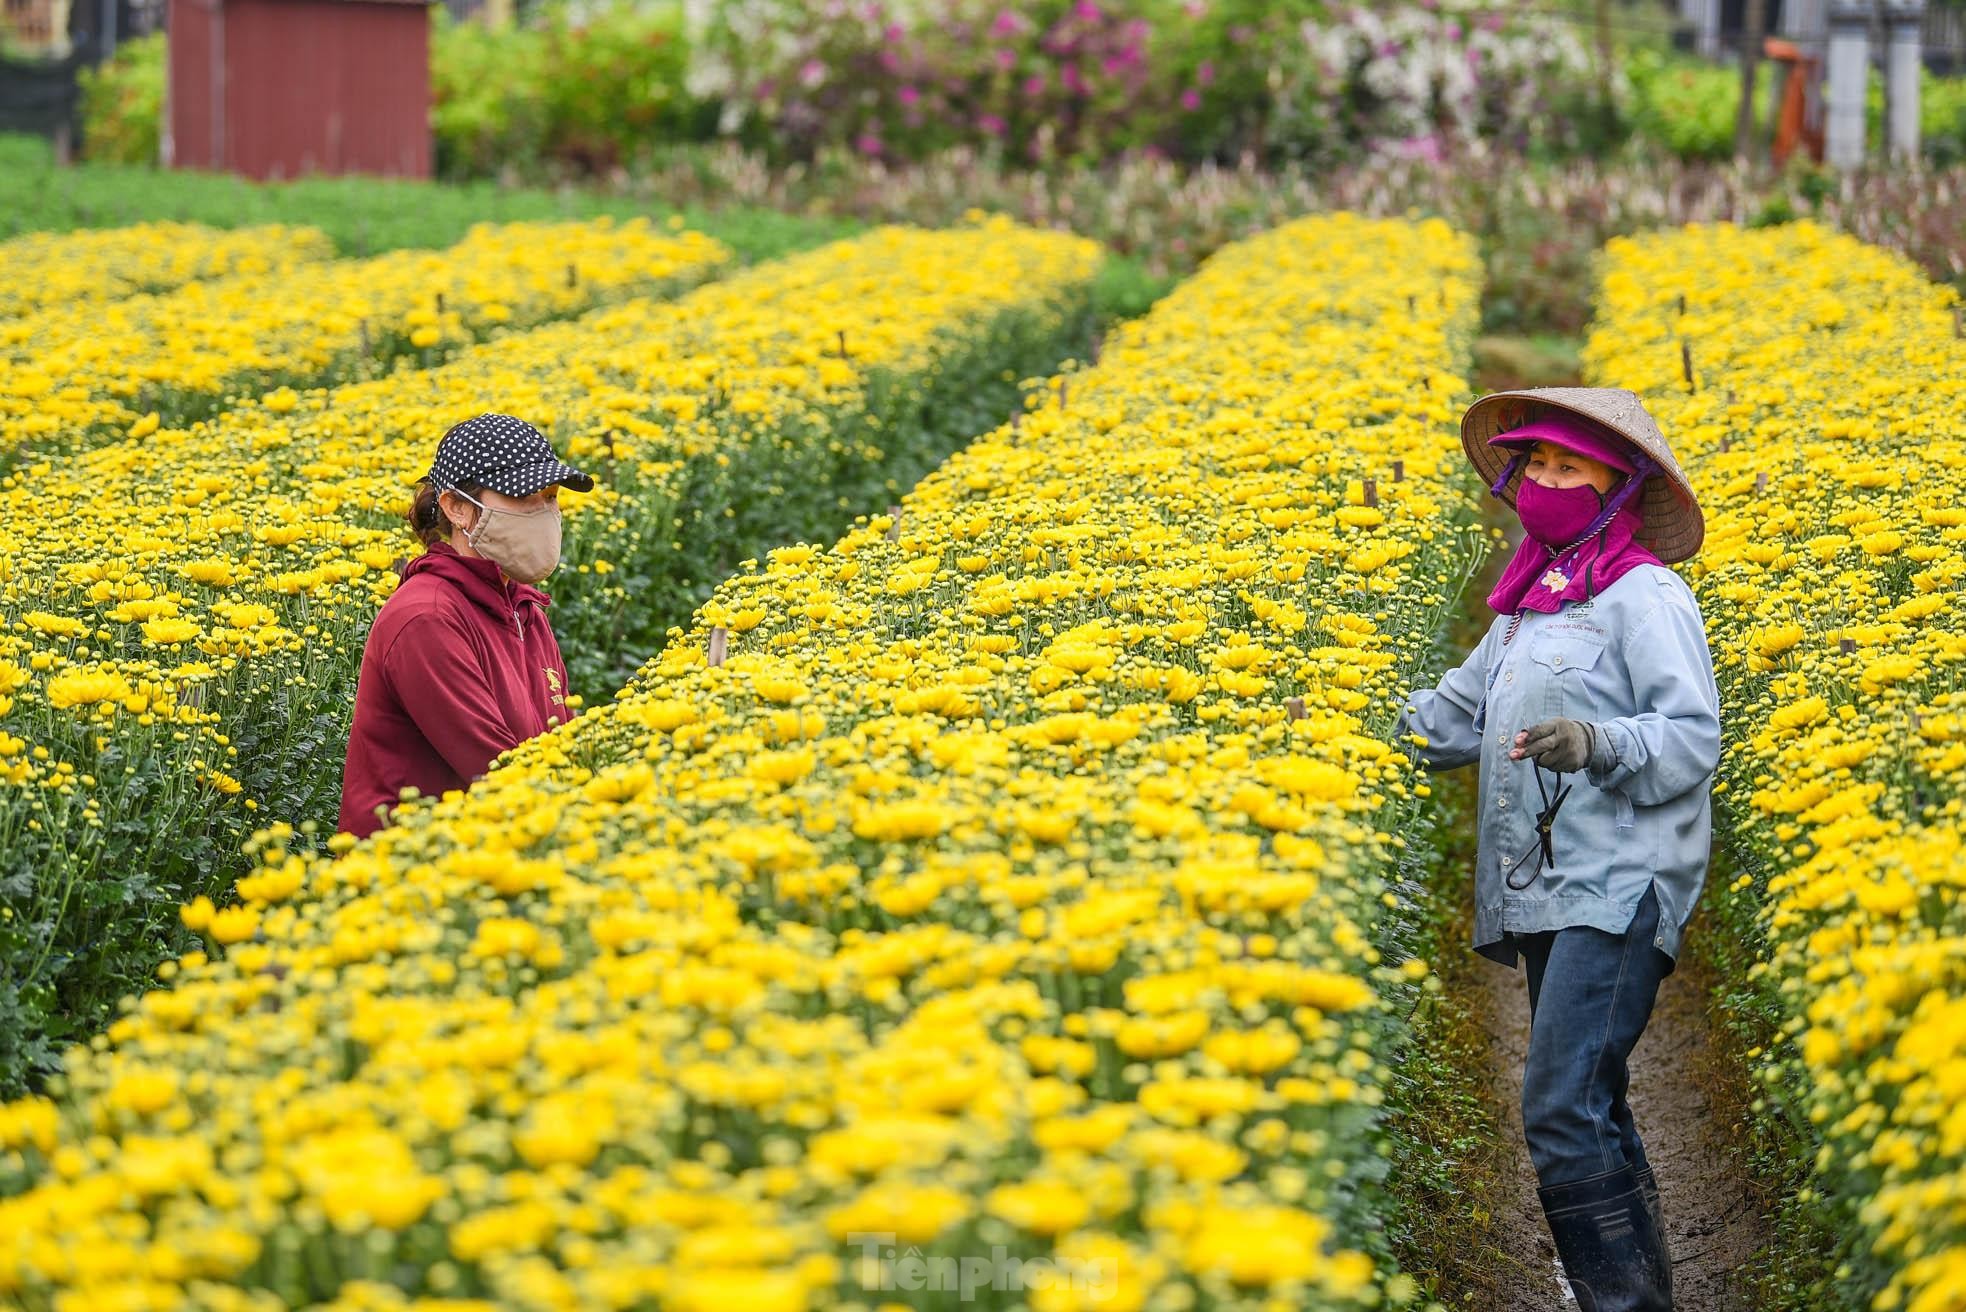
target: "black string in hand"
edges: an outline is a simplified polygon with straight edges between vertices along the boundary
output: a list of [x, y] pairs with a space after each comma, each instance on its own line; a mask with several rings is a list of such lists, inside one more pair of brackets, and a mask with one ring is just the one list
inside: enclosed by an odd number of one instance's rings
[[1531, 758], [1543, 806], [1536, 819], [1537, 840], [1517, 863], [1517, 870], [1527, 868], [1532, 854], [1536, 859], [1535, 868], [1524, 882], [1517, 884], [1513, 875], [1505, 875], [1505, 883], [1513, 891], [1523, 891], [1546, 869], [1555, 869], [1556, 861], [1553, 839], [1553, 825], [1561, 805], [1574, 788], [1574, 784], [1563, 785], [1561, 772], [1551, 772], [1558, 785], [1553, 797], [1543, 781], [1543, 768], [1538, 760]]

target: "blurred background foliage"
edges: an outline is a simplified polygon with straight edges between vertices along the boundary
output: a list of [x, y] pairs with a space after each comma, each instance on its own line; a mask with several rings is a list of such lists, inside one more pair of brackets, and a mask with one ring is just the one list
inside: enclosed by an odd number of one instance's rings
[[[1664, 39], [1622, 28], [1608, 69], [1580, 16], [1561, 10], [1446, 3], [1346, 9], [1302, 0], [1137, 0], [1124, 6], [1087, 0], [938, 0], [934, 3], [750, 0], [573, 5], [553, 0], [503, 28], [432, 14], [432, 125], [441, 176], [532, 181], [632, 173], [679, 146], [735, 142], [774, 167], [810, 162], [832, 150], [895, 166], [966, 148], [1015, 168], [1083, 167], [1137, 154], [1189, 164], [1252, 160], [1260, 167], [1331, 167], [1383, 155], [1436, 159], [1482, 148], [1542, 159], [1602, 157], [1635, 144], [1688, 160], [1722, 159], [1731, 152], [1739, 72], [1674, 51]], [[132, 41], [86, 79], [85, 149], [95, 160], [155, 162], [163, 92], [163, 36]], [[1940, 163], [1966, 158], [1966, 80], [1925, 76], [1922, 115], [1927, 155]], [[1872, 80], [1872, 119], [1882, 124], [1882, 79]], [[1757, 112], [1767, 115], [1766, 67]]]

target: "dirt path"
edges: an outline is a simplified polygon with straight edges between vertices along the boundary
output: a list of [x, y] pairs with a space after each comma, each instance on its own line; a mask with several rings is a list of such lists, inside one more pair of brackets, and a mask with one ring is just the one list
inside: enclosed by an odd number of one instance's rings
[[[1658, 1179], [1675, 1269], [1675, 1303], [1680, 1312], [1753, 1312], [1740, 1272], [1767, 1237], [1766, 1217], [1735, 1153], [1746, 1102], [1738, 1069], [1718, 1040], [1709, 1008], [1715, 980], [1695, 941], [1711, 924], [1696, 912], [1675, 972], [1663, 983], [1655, 1009], [1632, 1059], [1631, 1099], [1637, 1126]], [[1451, 985], [1472, 991], [1463, 1002], [1483, 1017], [1489, 1037], [1488, 1083], [1507, 1139], [1492, 1159], [1497, 1176], [1488, 1203], [1492, 1221], [1487, 1239], [1506, 1274], [1484, 1290], [1485, 1312], [1556, 1312], [1577, 1306], [1559, 1279], [1554, 1248], [1537, 1199], [1536, 1180], [1523, 1139], [1519, 1098], [1530, 1027], [1525, 975], [1481, 959], [1447, 975]], [[1469, 593], [1471, 607], [1481, 607], [1497, 563]], [[1522, 532], [1513, 522], [1510, 552]]]

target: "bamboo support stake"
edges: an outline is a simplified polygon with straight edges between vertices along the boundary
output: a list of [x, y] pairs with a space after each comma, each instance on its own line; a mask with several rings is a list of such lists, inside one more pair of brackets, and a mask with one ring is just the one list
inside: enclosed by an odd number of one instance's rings
[[435, 304], [436, 312], [440, 317], [446, 313], [446, 303], [444, 293], [439, 291], [435, 293]]
[[566, 267], [566, 285], [569, 290], [576, 288], [579, 280], [576, 263], [570, 261]]
[[1306, 707], [1303, 697], [1293, 697], [1286, 700], [1285, 707], [1288, 720], [1295, 721], [1304, 719], [1306, 715]]
[[1690, 391], [1694, 386], [1694, 376], [1692, 356], [1690, 344], [1683, 338], [1680, 344], [1682, 369], [1684, 380]]
[[1757, 473], [1755, 484], [1755, 492], [1758, 494], [1764, 493], [1767, 487], [1768, 477], [1765, 471]]
[[1067, 408], [1068, 402], [1068, 380], [1062, 376], [1058, 381], [1057, 388], [1058, 406], [1061, 411]]
[[1685, 294], [1682, 291], [1677, 298], [1677, 310], [1679, 315], [1683, 317], [1687, 312], [1687, 303]]
[[1854, 654], [1857, 650], [1857, 644], [1855, 640], [1849, 637], [1839, 638], [1839, 651], [1843, 654]]
[[1363, 480], [1363, 504], [1369, 507], [1376, 507], [1379, 499], [1375, 478], [1368, 477]]
[[1404, 464], [1403, 460], [1394, 460], [1392, 463], [1392, 481], [1396, 483], [1403, 481], [1404, 475]]
[[886, 536], [889, 542], [896, 543], [900, 542], [901, 529], [902, 509], [901, 505], [890, 505], [887, 510], [891, 520]]
[[725, 661], [728, 651], [728, 631], [723, 625], [713, 626], [710, 633], [707, 646], [707, 663], [711, 668], [720, 667]]
[[846, 334], [844, 329], [837, 330], [838, 353], [841, 359], [848, 359], [849, 355], [846, 338]]

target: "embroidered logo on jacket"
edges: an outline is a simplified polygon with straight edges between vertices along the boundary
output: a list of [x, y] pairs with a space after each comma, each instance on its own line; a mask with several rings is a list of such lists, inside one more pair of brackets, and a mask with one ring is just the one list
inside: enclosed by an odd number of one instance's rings
[[564, 705], [564, 698], [561, 694], [561, 682], [557, 671], [550, 667], [543, 667], [542, 672], [553, 694], [550, 700], [557, 705]]

